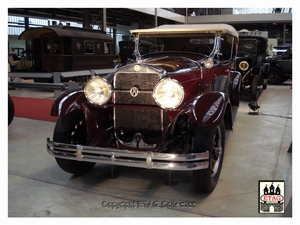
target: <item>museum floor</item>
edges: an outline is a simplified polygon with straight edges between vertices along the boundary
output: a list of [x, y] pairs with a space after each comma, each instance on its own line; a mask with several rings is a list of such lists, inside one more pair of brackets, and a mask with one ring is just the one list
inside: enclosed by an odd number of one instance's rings
[[[113, 176], [111, 172], [111, 166], [97, 164], [91, 172], [80, 177], [70, 175], [59, 168], [54, 158], [47, 153], [46, 146], [46, 137], [52, 137], [55, 122], [16, 117], [8, 128], [8, 218], [19, 217], [91, 217], [95, 218], [128, 217], [251, 217], [259, 218], [264, 217], [292, 217], [291, 201], [292, 197], [292, 153], [288, 152], [292, 139], [292, 80], [282, 85], [273, 86], [269, 85], [261, 94], [258, 101], [260, 106], [259, 115], [249, 115], [248, 100], [247, 95], [243, 96], [233, 132], [228, 132], [226, 143], [223, 167], [218, 184], [214, 191], [210, 195], [200, 194], [195, 191], [193, 185], [192, 174], [184, 172], [172, 172], [171, 183], [168, 171], [162, 171], [120, 167], [115, 166]], [[259, 214], [259, 204], [261, 192], [258, 187], [261, 181], [266, 181], [270, 185], [279, 181], [284, 182], [284, 213]], [[18, 90], [9, 90], [10, 96], [19, 96], [41, 98], [53, 98], [53, 92], [43, 92], [20, 89]]]

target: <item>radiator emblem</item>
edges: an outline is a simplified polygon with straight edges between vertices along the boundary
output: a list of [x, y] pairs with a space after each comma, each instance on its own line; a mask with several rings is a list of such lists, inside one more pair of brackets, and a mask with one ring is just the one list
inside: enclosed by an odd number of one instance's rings
[[136, 86], [135, 86], [131, 88], [130, 91], [130, 95], [133, 97], [137, 97], [139, 93], [139, 88]]
[[141, 67], [139, 65], [135, 65], [134, 68], [134, 69], [136, 72], [140, 71]]

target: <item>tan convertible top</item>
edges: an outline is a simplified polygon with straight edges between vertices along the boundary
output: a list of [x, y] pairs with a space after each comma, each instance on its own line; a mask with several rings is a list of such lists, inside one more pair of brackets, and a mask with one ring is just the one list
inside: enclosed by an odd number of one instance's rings
[[162, 25], [154, 28], [146, 29], [142, 29], [130, 30], [131, 34], [138, 34], [143, 37], [149, 37], [162, 34], [161, 35], [165, 34], [170, 35], [174, 34], [174, 36], [177, 34], [183, 35], [186, 34], [209, 33], [225, 33], [230, 34], [238, 38], [238, 33], [235, 29], [235, 28], [230, 25], [226, 24], [178, 24], [174, 25]]

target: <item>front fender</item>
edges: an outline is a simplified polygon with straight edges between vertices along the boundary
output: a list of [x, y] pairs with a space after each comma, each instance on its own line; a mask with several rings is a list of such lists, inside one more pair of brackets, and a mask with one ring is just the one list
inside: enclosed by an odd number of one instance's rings
[[190, 104], [187, 111], [184, 113], [192, 119], [192, 121], [201, 126], [215, 126], [219, 125], [222, 121], [225, 112], [226, 100], [225, 95], [221, 92], [207, 92], [209, 93], [204, 93], [200, 95], [193, 101]]
[[66, 92], [54, 101], [51, 111], [51, 116], [63, 116], [68, 114], [76, 110], [81, 110], [85, 115], [87, 127], [88, 139], [89, 143], [95, 147], [98, 142], [105, 143], [109, 140], [111, 131], [110, 127], [112, 127], [112, 121], [111, 117], [112, 113], [112, 108], [108, 108], [94, 107], [90, 104], [88, 102], [84, 94], [83, 90], [77, 90], [73, 91]]
[[240, 102], [241, 93], [242, 79], [241, 73], [237, 71], [232, 71], [231, 73], [232, 77], [231, 94], [230, 101], [231, 99], [231, 105], [234, 106], [239, 106]]
[[55, 100], [52, 106], [51, 113], [52, 116], [62, 116], [67, 114], [76, 109], [84, 109], [84, 106], [87, 101], [87, 100], [84, 94], [83, 90], [75, 90], [71, 91], [68, 91], [64, 93]]

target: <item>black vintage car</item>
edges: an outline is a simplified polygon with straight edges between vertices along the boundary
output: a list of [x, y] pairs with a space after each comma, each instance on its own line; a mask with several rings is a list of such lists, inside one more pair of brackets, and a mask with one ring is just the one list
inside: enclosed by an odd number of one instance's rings
[[236, 59], [236, 70], [242, 74], [242, 90], [250, 91], [249, 92], [251, 96], [251, 101], [248, 106], [254, 111], [258, 109], [257, 101], [259, 93], [259, 88], [261, 87], [265, 90], [267, 87], [267, 83], [269, 64], [264, 62], [265, 58], [267, 55], [266, 50], [267, 52], [267, 38], [260, 36], [240, 36], [239, 39], [238, 49], [238, 53]]
[[[123, 40], [118, 43], [119, 47], [120, 64], [123, 65], [127, 63], [129, 61], [133, 61], [135, 56], [135, 52], [134, 54], [135, 48], [135, 43], [133, 39], [131, 38], [127, 39], [129, 40]], [[146, 41], [140, 40], [138, 44], [139, 46], [139, 51], [141, 55], [152, 52], [155, 49], [152, 49], [156, 46], [154, 44], [148, 41]]]
[[272, 53], [273, 51], [273, 56], [270, 56], [266, 57], [266, 62], [270, 63], [270, 70], [268, 76], [268, 84], [275, 85], [282, 83], [288, 80], [292, 75], [292, 50], [291, 46], [278, 46], [273, 48]]

